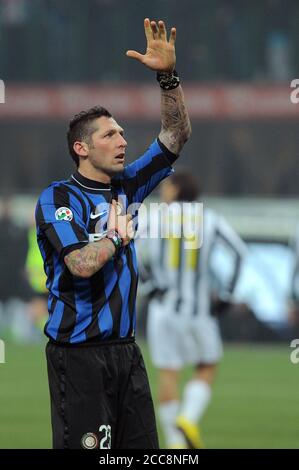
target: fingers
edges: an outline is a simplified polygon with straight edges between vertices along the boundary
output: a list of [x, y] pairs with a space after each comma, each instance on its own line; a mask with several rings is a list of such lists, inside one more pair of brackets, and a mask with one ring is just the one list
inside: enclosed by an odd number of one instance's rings
[[115, 199], [112, 199], [111, 204], [111, 209], [110, 214], [112, 211], [112, 216], [116, 216], [117, 214], [117, 203]]
[[145, 35], [148, 42], [152, 40], [153, 38], [153, 32], [151, 26], [151, 24], [149, 18], [145, 18], [144, 21], [144, 25]]
[[127, 235], [130, 240], [133, 239], [135, 234], [134, 229], [134, 224], [132, 219], [128, 224], [127, 227]]
[[159, 21], [158, 23], [159, 29], [159, 36], [161, 40], [166, 41], [167, 39], [166, 30], [165, 25], [163, 21]]
[[109, 217], [108, 222], [108, 230], [117, 230], [119, 234], [123, 241], [123, 246], [125, 246], [134, 238], [135, 234], [134, 227], [134, 223], [132, 214], [130, 213], [123, 215], [118, 214], [118, 209], [119, 205], [115, 199], [112, 199], [111, 201]]
[[136, 51], [132, 50], [128, 50], [126, 53], [127, 57], [130, 57], [140, 61], [141, 62], [143, 62], [143, 57], [145, 56], [141, 54]]
[[114, 228], [116, 223], [116, 201], [113, 199], [111, 202], [110, 210], [109, 214], [108, 223], [108, 229]]
[[[158, 22], [158, 26], [156, 22], [156, 21], [145, 18], [144, 23], [144, 28], [146, 37], [148, 42], [153, 40], [156, 39], [160, 39], [164, 41], [167, 41], [167, 34], [165, 25], [164, 21], [160, 20]], [[171, 31], [169, 39], [169, 43], [173, 45], [175, 44], [176, 36], [176, 28], [171, 28]]]
[[129, 241], [133, 238], [135, 233], [134, 230], [134, 223], [132, 219], [132, 214], [127, 214], [126, 217], [122, 216], [122, 220], [119, 221], [120, 223], [118, 227], [119, 234], [120, 234], [123, 240], [123, 244], [124, 246], [129, 243]]
[[135, 235], [134, 226], [133, 220], [130, 220], [127, 225], [126, 227], [126, 231], [123, 237], [122, 236], [123, 242], [123, 246], [125, 246], [129, 244], [132, 239], [133, 239]]
[[171, 28], [170, 38], [169, 39], [169, 43], [173, 45], [175, 44], [176, 36], [176, 28], [172, 27], [174, 28]]
[[150, 23], [152, 31], [152, 34], [154, 39], [158, 39], [159, 38], [159, 34], [157, 25], [155, 21], [151, 21]]

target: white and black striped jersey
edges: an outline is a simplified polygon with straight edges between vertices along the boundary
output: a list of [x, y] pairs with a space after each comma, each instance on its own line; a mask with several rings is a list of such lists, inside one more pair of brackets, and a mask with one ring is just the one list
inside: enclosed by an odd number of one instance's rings
[[[217, 283], [216, 290], [223, 296], [230, 296], [233, 291], [240, 272], [241, 262], [247, 251], [245, 244], [228, 224], [223, 217], [208, 209], [203, 210], [203, 237], [202, 244], [196, 248], [190, 248], [186, 242], [191, 239], [184, 237], [184, 232], [179, 226], [186, 222], [186, 217], [198, 217], [198, 211], [182, 211], [182, 204], [176, 203], [171, 204], [166, 213], [167, 220], [158, 214], [151, 214], [149, 225], [155, 226], [159, 223], [160, 235], [151, 239], [149, 227], [141, 224], [140, 235], [137, 245], [138, 256], [143, 260], [144, 270], [151, 279], [152, 285], [160, 291], [165, 292], [161, 301], [163, 307], [189, 315], [210, 314], [211, 293]], [[162, 233], [164, 224], [168, 224], [170, 228], [168, 236]], [[197, 236], [199, 243], [201, 236], [201, 226], [198, 226]], [[189, 226], [196, 226], [194, 220]], [[225, 256], [225, 263], [221, 261]], [[182, 236], [178, 237], [179, 232]]]

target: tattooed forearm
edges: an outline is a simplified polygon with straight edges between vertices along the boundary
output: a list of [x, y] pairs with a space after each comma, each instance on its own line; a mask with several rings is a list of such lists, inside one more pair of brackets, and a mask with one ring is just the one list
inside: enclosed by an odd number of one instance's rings
[[113, 256], [115, 252], [115, 248], [112, 242], [106, 238], [97, 242], [90, 243], [83, 248], [74, 251], [65, 256], [64, 260], [70, 272], [75, 276], [86, 278], [90, 277], [102, 268], [109, 259]]
[[166, 91], [162, 89], [161, 92], [161, 108], [162, 128], [159, 137], [161, 141], [169, 150], [175, 154], [178, 154], [181, 150], [184, 144], [191, 135], [191, 125], [185, 103], [183, 92], [181, 86], [180, 86], [175, 89]]

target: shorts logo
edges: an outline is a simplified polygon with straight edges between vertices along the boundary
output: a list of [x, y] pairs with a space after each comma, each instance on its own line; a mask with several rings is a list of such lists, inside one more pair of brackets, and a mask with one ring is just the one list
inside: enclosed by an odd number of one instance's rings
[[97, 436], [93, 433], [87, 433], [82, 436], [81, 443], [82, 447], [86, 449], [96, 449], [98, 446], [98, 440]]
[[71, 210], [69, 208], [65, 207], [61, 207], [56, 210], [55, 215], [56, 220], [60, 220], [71, 221], [73, 218], [73, 214]]

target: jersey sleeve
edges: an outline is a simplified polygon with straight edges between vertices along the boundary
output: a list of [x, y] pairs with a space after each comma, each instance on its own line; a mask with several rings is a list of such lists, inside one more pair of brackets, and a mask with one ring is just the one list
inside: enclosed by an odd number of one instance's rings
[[240, 273], [242, 263], [247, 255], [248, 251], [245, 243], [238, 235], [222, 216], [218, 216], [215, 223], [216, 227], [216, 242], [219, 241], [223, 243], [227, 248], [230, 253], [230, 257], [233, 264], [232, 276], [228, 285], [227, 288], [228, 293], [232, 294], [236, 286]]
[[291, 299], [297, 304], [295, 305], [299, 305], [299, 226], [298, 224], [296, 231], [296, 236], [294, 241], [293, 242], [294, 264], [292, 275], [291, 284]]
[[217, 235], [221, 237], [224, 242], [242, 259], [247, 255], [248, 251], [245, 243], [239, 236], [235, 231], [227, 222], [225, 218], [221, 216], [219, 216], [216, 223], [216, 227]]
[[39, 239], [45, 237], [62, 258], [75, 249], [80, 249], [88, 243], [88, 235], [83, 218], [83, 208], [81, 202], [73, 194], [69, 193], [65, 188], [51, 186], [44, 191], [40, 197], [36, 207], [36, 217], [37, 235]]
[[172, 165], [178, 157], [167, 149], [164, 144], [158, 138], [150, 146], [144, 154], [125, 168], [122, 179], [123, 184], [130, 203], [141, 203], [153, 190], [160, 182], [174, 171]]

